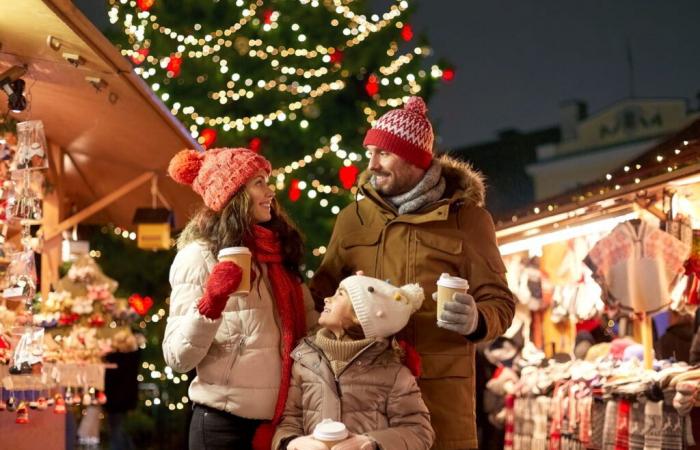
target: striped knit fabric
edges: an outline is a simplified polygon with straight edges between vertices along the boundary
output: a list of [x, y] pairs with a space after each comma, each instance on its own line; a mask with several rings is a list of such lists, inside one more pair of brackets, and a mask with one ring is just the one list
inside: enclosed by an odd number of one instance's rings
[[513, 440], [515, 428], [515, 416], [514, 412], [515, 396], [511, 395], [507, 395], [505, 399], [505, 408], [506, 412], [505, 425], [504, 450], [514, 450], [513, 444]]
[[645, 418], [644, 414], [645, 402], [639, 399], [632, 404], [630, 415], [629, 446], [629, 450], [644, 450], [644, 428]]
[[629, 400], [621, 399], [618, 403], [617, 421], [616, 425], [615, 450], [629, 450], [629, 426], [630, 408], [631, 406]]
[[605, 412], [605, 416], [603, 432], [603, 450], [614, 450], [615, 448], [616, 427], [617, 423], [618, 401], [611, 399], [607, 401]]
[[645, 415], [644, 438], [644, 450], [661, 450], [663, 441], [662, 437], [663, 427], [663, 401], [647, 401], [645, 407], [644, 413]]
[[684, 450], [685, 422], [672, 405], [673, 397], [675, 394], [675, 390], [668, 390], [664, 391], [663, 420], [662, 445], [662, 450]]
[[593, 450], [603, 450], [603, 437], [606, 405], [602, 397], [594, 395], [591, 408], [591, 435], [588, 447]]

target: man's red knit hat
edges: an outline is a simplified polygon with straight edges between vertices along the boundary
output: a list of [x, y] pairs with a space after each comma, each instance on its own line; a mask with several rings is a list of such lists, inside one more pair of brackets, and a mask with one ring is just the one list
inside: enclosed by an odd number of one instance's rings
[[367, 133], [363, 143], [365, 147], [373, 145], [381, 149], [395, 154], [416, 166], [425, 169], [430, 167], [433, 155], [433, 131], [430, 123], [426, 116], [427, 108], [422, 98], [413, 95], [405, 104], [403, 109], [395, 109], [388, 112], [378, 119], [375, 125]]
[[204, 153], [193, 150], [184, 150], [176, 154], [169, 163], [168, 173], [176, 182], [187, 185], [191, 185], [194, 191], [202, 197], [206, 206], [211, 209], [218, 212], [222, 210], [234, 195], [256, 174], [262, 170], [269, 175], [271, 171], [271, 164], [263, 157], [249, 149], [243, 148], [218, 148], [208, 150]]

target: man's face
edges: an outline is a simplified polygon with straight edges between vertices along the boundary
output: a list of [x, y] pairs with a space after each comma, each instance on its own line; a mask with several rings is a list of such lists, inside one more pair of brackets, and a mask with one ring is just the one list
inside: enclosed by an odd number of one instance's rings
[[402, 194], [411, 190], [421, 179], [426, 171], [415, 166], [393, 153], [382, 150], [375, 146], [367, 146], [367, 156], [369, 160], [368, 167], [372, 174], [371, 182], [373, 186], [381, 195], [388, 196], [394, 196]]

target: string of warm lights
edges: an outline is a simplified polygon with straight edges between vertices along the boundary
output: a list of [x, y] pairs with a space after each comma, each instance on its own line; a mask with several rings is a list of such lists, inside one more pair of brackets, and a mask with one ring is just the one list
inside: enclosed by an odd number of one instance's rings
[[[603, 195], [608, 192], [621, 190], [624, 186], [634, 184], [640, 184], [642, 180], [641, 176], [631, 176], [635, 171], [639, 171], [646, 167], [638, 163], [633, 166], [629, 165], [624, 166], [622, 170], [624, 177], [630, 180], [626, 183], [617, 180], [612, 173], [606, 173], [605, 179], [609, 184], [588, 192], [571, 197], [570, 201], [577, 202], [582, 202], [596, 195]], [[669, 173], [679, 169], [679, 164], [668, 164], [667, 161], [674, 156], [680, 155], [683, 151], [691, 142], [684, 140], [680, 146], [675, 148], [667, 155], [657, 154], [655, 158], [657, 164], [657, 168], [661, 168], [666, 165], [665, 171]], [[562, 206], [555, 202], [551, 202], [544, 205], [534, 205], [531, 210], [525, 214], [515, 215], [511, 217], [511, 222], [516, 222], [524, 217], [531, 216], [535, 216], [556, 210]]]

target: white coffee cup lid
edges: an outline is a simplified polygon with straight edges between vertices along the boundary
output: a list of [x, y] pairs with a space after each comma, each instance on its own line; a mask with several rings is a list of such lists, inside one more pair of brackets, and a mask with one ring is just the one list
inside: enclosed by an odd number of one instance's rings
[[218, 254], [218, 258], [220, 258], [226, 256], [236, 255], [241, 254], [245, 254], [250, 255], [251, 251], [246, 247], [228, 247], [220, 250]]
[[313, 436], [316, 440], [330, 441], [334, 441], [346, 439], [348, 435], [347, 427], [341, 422], [337, 422], [330, 419], [324, 419], [314, 427]]
[[442, 273], [437, 283], [439, 285], [445, 287], [457, 289], [462, 289], [466, 290], [469, 286], [468, 281], [460, 277], [452, 276], [447, 273]]

